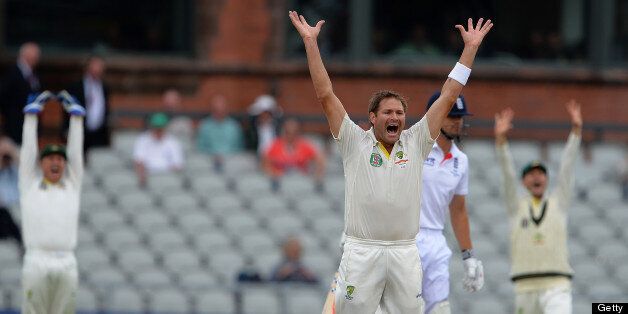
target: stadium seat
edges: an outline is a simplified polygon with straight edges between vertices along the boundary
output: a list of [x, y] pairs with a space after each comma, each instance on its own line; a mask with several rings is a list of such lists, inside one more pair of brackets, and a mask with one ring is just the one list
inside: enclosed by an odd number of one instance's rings
[[283, 293], [286, 306], [286, 313], [313, 314], [319, 314], [325, 299], [325, 294], [321, 292], [320, 288], [316, 287], [307, 288], [305, 287], [290, 287], [287, 289], [283, 289]]
[[193, 235], [203, 231], [215, 228], [215, 222], [208, 213], [203, 212], [199, 210], [192, 211], [185, 211], [179, 214], [177, 218], [177, 224], [182, 232], [188, 235]]
[[337, 217], [329, 216], [321, 216], [323, 217], [318, 217], [312, 220], [312, 227], [314, 231], [318, 234], [323, 235], [328, 235], [332, 237], [340, 238], [340, 236], [344, 227], [344, 220]]
[[79, 269], [89, 271], [109, 266], [110, 262], [110, 257], [101, 247], [97, 246], [92, 246], [77, 250], [76, 254], [77, 258], [77, 262]]
[[625, 240], [619, 239], [614, 239], [607, 242], [598, 244], [596, 248], [596, 259], [605, 261], [611, 265], [619, 265], [628, 261], [628, 248]]
[[131, 228], [117, 228], [104, 233], [103, 236], [106, 247], [113, 251], [123, 251], [127, 249], [141, 246], [142, 242], [141, 236]]
[[252, 175], [244, 176], [235, 180], [236, 187], [239, 194], [246, 197], [250, 199], [254, 199], [261, 196], [272, 194], [271, 183], [270, 179], [261, 174]]
[[283, 177], [280, 181], [280, 190], [281, 194], [291, 198], [298, 198], [304, 195], [309, 195], [315, 193], [314, 184], [313, 178], [308, 176], [297, 174], [291, 174]]
[[253, 173], [257, 172], [258, 166], [258, 162], [257, 158], [254, 154], [248, 153], [241, 153], [239, 154], [233, 154], [228, 157], [223, 159], [223, 170], [226, 175], [230, 177], [238, 177], [242, 174], [246, 174]]
[[76, 310], [79, 312], [97, 313], [100, 309], [98, 299], [94, 291], [91, 290], [86, 287], [79, 286], [76, 297]]
[[261, 196], [251, 201], [251, 211], [255, 213], [259, 217], [274, 217], [273, 213], [284, 212], [288, 210], [288, 205], [287, 201], [283, 198], [279, 196], [272, 194]]
[[87, 155], [89, 171], [100, 173], [108, 172], [113, 170], [125, 168], [126, 164], [124, 160], [119, 156], [117, 152], [108, 148], [92, 148]]
[[151, 313], [168, 313], [170, 314], [187, 313], [189, 312], [191, 308], [190, 303], [186, 296], [182, 293], [176, 290], [168, 289], [164, 289], [152, 293], [149, 299], [149, 309]]
[[80, 202], [81, 210], [89, 210], [93, 208], [97, 208], [104, 207], [109, 205], [109, 200], [106, 195], [96, 190], [91, 191], [86, 191], [81, 194], [81, 198]]
[[0, 284], [4, 287], [19, 286], [21, 282], [22, 269], [21, 264], [15, 263], [13, 264], [4, 264], [0, 269]]
[[105, 298], [104, 307], [105, 312], [110, 313], [143, 313], [145, 310], [144, 298], [136, 289], [130, 288], [123, 287], [109, 290], [108, 296]]
[[267, 224], [269, 231], [273, 234], [279, 239], [283, 239], [290, 235], [297, 234], [304, 229], [304, 224], [302, 220], [298, 217], [294, 215], [285, 215], [278, 217], [269, 217], [267, 220]]
[[223, 224], [225, 229], [230, 232], [237, 233], [244, 232], [244, 231], [253, 229], [258, 227], [258, 221], [250, 215], [242, 213], [238, 215], [232, 215], [224, 219]]
[[607, 273], [604, 265], [593, 260], [585, 259], [587, 260], [572, 260], [572, 266], [576, 275], [574, 278], [574, 282], [578, 285], [583, 285], [587, 287], [590, 287], [595, 284], [607, 281], [608, 279]]
[[228, 249], [232, 249], [233, 243], [230, 237], [226, 233], [219, 230], [206, 230], [202, 232], [192, 235], [193, 242], [195, 248], [201, 252], [211, 252], [222, 251]]
[[107, 191], [114, 194], [127, 194], [131, 191], [134, 191], [138, 189], [138, 181], [137, 177], [133, 172], [126, 170], [119, 170], [121, 171], [109, 172], [105, 175], [102, 175], [102, 187]]
[[219, 286], [219, 281], [215, 276], [204, 269], [196, 269], [194, 270], [190, 269], [179, 274], [177, 282], [178, 282], [179, 286], [186, 290], [204, 290], [213, 287]]
[[175, 173], [171, 174], [166, 174], [152, 175], [148, 177], [147, 181], [149, 190], [155, 195], [163, 197], [176, 194], [182, 191], [183, 186], [183, 182], [181, 178], [178, 174]]
[[616, 234], [615, 230], [611, 226], [611, 228], [606, 224], [600, 221], [589, 221], [584, 224], [578, 224], [581, 226], [578, 228], [579, 236], [579, 241], [581, 241], [588, 245], [590, 248], [596, 247], [603, 243], [607, 242], [615, 238]]
[[540, 160], [540, 149], [539, 145], [535, 142], [527, 141], [513, 141], [509, 143], [511, 153], [516, 164], [524, 165], [534, 160]]
[[118, 269], [110, 266], [106, 267], [100, 268], [87, 272], [89, 282], [94, 286], [107, 287], [112, 288], [121, 286], [126, 284], [127, 280], [126, 276], [121, 273]]
[[589, 202], [593, 204], [599, 208], [610, 208], [621, 202], [621, 195], [620, 190], [616, 184], [606, 183], [600, 183], [590, 188], [590, 191], [588, 192]]
[[227, 284], [234, 282], [238, 273], [244, 265], [244, 258], [240, 254], [233, 252], [226, 251], [224, 252], [217, 252], [215, 253], [209, 252], [209, 262], [215, 272], [223, 278], [224, 282], [229, 283]]
[[192, 178], [201, 174], [208, 174], [212, 173], [212, 168], [211, 159], [208, 155], [200, 153], [193, 153], [187, 155], [185, 164], [184, 171], [190, 178]]
[[281, 312], [281, 304], [278, 296], [272, 289], [244, 289], [242, 292], [242, 314], [275, 314]]
[[167, 228], [160, 231], [155, 230], [154, 233], [150, 234], [148, 238], [148, 242], [153, 250], [160, 253], [166, 253], [171, 251], [175, 249], [179, 249], [186, 248], [188, 243], [187, 238], [176, 229], [171, 228]]
[[295, 199], [295, 208], [303, 217], [312, 218], [324, 216], [333, 211], [333, 207], [331, 203], [324, 198], [320, 197], [309, 197], [300, 197]]
[[124, 215], [117, 211], [110, 209], [104, 209], [102, 210], [96, 211], [89, 214], [90, 223], [94, 231], [99, 232], [103, 232], [115, 228], [126, 225], [126, 221]]
[[261, 273], [262, 276], [266, 278], [270, 278], [275, 268], [283, 258], [282, 254], [280, 252], [279, 248], [267, 251], [255, 256], [254, 261], [257, 268]]
[[123, 194], [117, 197], [117, 201], [118, 207], [122, 209], [122, 211], [128, 213], [132, 213], [138, 210], [138, 209], [151, 208], [154, 204], [152, 197], [146, 193], [142, 192], [143, 193], [135, 193]]
[[134, 145], [137, 138], [141, 133], [141, 132], [134, 130], [116, 130], [112, 135], [112, 148], [126, 158], [130, 158], [133, 152]]
[[153, 291], [172, 286], [172, 281], [169, 275], [165, 272], [157, 268], [145, 268], [133, 274], [133, 281], [139, 288]]
[[304, 255], [302, 259], [304, 265], [315, 273], [318, 279], [324, 281], [328, 278], [332, 278], [334, 274], [338, 268], [339, 262], [325, 252], [321, 251], [315, 252], [312, 251], [308, 252], [304, 252]]
[[128, 273], [134, 273], [143, 269], [149, 268], [155, 266], [155, 258], [152, 253], [145, 248], [142, 247], [132, 250], [119, 251], [117, 258], [117, 263], [121, 269]]
[[228, 216], [231, 212], [240, 210], [244, 207], [241, 199], [235, 195], [229, 193], [227, 194], [220, 195], [212, 197], [207, 200], [207, 205], [213, 214], [220, 216]]
[[210, 290], [202, 293], [196, 297], [196, 301], [197, 305], [196, 312], [204, 314], [236, 314], [236, 304], [234, 296], [230, 291], [226, 290]]
[[146, 211], [139, 214], [133, 217], [133, 225], [141, 232], [145, 234], [150, 234], [160, 230], [169, 229], [171, 226], [169, 219], [162, 211], [154, 210], [156, 211]]
[[199, 204], [198, 199], [194, 195], [187, 193], [180, 193], [182, 194], [169, 195], [162, 197], [161, 201], [161, 205], [166, 211], [171, 213], [179, 211], [185, 209], [193, 208], [193, 209], [197, 208]]
[[588, 295], [591, 300], [597, 300], [594, 302], [624, 302], [626, 297], [625, 290], [619, 285], [611, 281], [604, 282], [599, 282], [589, 287]]
[[257, 233], [250, 233], [243, 236], [239, 238], [239, 246], [243, 253], [249, 256], [256, 256], [261, 253], [269, 250], [273, 250], [277, 249], [278, 245], [273, 238], [264, 232], [259, 232]]
[[168, 251], [164, 253], [163, 258], [163, 265], [169, 270], [176, 273], [183, 273], [189, 270], [197, 269], [200, 265], [200, 261], [198, 256], [196, 252], [188, 249], [175, 249], [172, 251]]

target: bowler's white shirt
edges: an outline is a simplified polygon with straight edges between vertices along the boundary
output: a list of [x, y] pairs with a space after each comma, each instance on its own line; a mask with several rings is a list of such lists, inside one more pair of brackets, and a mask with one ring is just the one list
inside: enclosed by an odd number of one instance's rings
[[423, 184], [420, 227], [439, 230], [443, 230], [448, 217], [449, 207], [454, 195], [468, 195], [468, 157], [453, 143], [449, 154], [445, 154], [438, 144], [434, 144], [427, 158], [423, 164]]
[[135, 144], [133, 156], [135, 161], [143, 164], [148, 172], [152, 174], [157, 173], [161, 173], [170, 171], [174, 169], [179, 169], [183, 167], [184, 159], [183, 149], [176, 138], [168, 134], [164, 134], [162, 138], [158, 139], [152, 135], [151, 131], [147, 131], [138, 137]]
[[414, 239], [419, 230], [419, 223], [421, 196], [421, 175], [424, 161], [435, 141], [431, 139], [426, 116], [408, 129], [401, 132], [400, 138], [394, 146], [389, 160], [379, 146], [372, 129], [366, 132], [358, 126], [345, 114], [337, 139], [342, 157], [345, 177], [345, 233], [349, 236], [374, 240], [393, 241]]
[[59, 184], [45, 184], [38, 163], [37, 132], [37, 116], [32, 114], [26, 114], [23, 130], [23, 141], [20, 154], [19, 179], [19, 184], [23, 234], [26, 250], [70, 251], [76, 248], [79, 213], [79, 201], [83, 171], [83, 117], [71, 116], [68, 138], [66, 171]]

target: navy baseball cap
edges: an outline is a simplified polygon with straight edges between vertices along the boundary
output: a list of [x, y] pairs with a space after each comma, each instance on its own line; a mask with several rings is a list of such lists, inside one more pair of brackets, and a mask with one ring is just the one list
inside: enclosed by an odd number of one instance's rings
[[[468, 112], [466, 102], [462, 93], [457, 99], [454, 105], [448, 115], [450, 117], [458, 117], [471, 116], [472, 114]], [[439, 90], [432, 95], [428, 101], [426, 109], [426, 112], [432, 105], [441, 95]]]
[[533, 170], [538, 169], [542, 171], [546, 176], [548, 172], [547, 168], [542, 162], [538, 161], [533, 161], [524, 166], [524, 167], [521, 172], [521, 178], [526, 177], [524, 176]]

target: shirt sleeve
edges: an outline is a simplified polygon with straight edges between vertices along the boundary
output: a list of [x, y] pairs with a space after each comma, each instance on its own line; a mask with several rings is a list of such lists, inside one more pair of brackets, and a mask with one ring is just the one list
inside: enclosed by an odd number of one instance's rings
[[565, 147], [563, 153], [559, 170], [557, 186], [556, 192], [562, 209], [566, 211], [572, 194], [574, 182], [574, 167], [576, 159], [578, 155], [581, 141], [581, 136], [578, 135], [572, 132], [569, 136]]
[[172, 167], [176, 168], [177, 169], [182, 169], [184, 165], [184, 155], [183, 150], [180, 144], [177, 140], [173, 139], [171, 139], [171, 147], [172, 153], [171, 151], [172, 157]]
[[338, 136], [333, 139], [338, 143], [340, 152], [343, 159], [347, 159], [353, 154], [358, 152], [359, 148], [359, 142], [366, 136], [366, 132], [362, 128], [357, 125], [349, 118], [348, 114], [345, 114], [341, 126]]
[[145, 144], [145, 139], [144, 135], [140, 135], [137, 139], [134, 145], [133, 156], [134, 161], [142, 163], [146, 161], [145, 155], [147, 152], [146, 148], [145, 150], [144, 148]]
[[211, 132], [210, 128], [207, 123], [207, 121], [203, 121], [200, 126], [199, 129], [197, 136], [197, 147], [200, 152], [207, 153], [212, 153], [213, 151], [211, 145], [211, 140], [209, 137], [209, 132]]
[[77, 116], [71, 116], [68, 137], [67, 149], [68, 165], [70, 172], [70, 178], [77, 181], [78, 187], [81, 184], [84, 171], [83, 143], [84, 137], [83, 117]]
[[462, 176], [455, 190], [455, 195], [467, 195], [468, 193], [468, 175], [469, 171], [468, 160], [466, 160], [465, 170], [462, 174]]
[[517, 181], [515, 176], [514, 163], [510, 152], [508, 143], [504, 143], [504, 144], [500, 146], [496, 146], [496, 150], [497, 156], [500, 166], [503, 178], [503, 182], [504, 192], [506, 203], [509, 214], [513, 215], [516, 213], [518, 205], [517, 186], [516, 187]]
[[22, 145], [20, 151], [20, 160], [18, 173], [19, 177], [19, 187], [22, 191], [36, 179], [38, 147], [37, 131], [38, 117], [33, 114], [26, 114], [24, 120], [22, 140]]
[[419, 153], [420, 153], [421, 160], [425, 160], [428, 156], [435, 142], [435, 139], [432, 139], [430, 134], [427, 115], [426, 114], [423, 118], [408, 129], [408, 133], [410, 137], [410, 141], [418, 144]]

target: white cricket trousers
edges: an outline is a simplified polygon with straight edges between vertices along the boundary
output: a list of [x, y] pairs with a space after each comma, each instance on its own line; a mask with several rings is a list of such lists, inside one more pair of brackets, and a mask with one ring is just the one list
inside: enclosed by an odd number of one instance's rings
[[423, 313], [423, 303], [421, 286], [422, 274], [421, 264], [417, 248], [414, 240], [394, 241], [381, 241], [355, 238], [347, 235], [339, 268], [339, 273], [337, 287], [335, 293], [335, 308], [337, 314], [372, 314], [380, 305], [383, 313], [394, 314], [412, 314]]
[[450, 290], [449, 269], [449, 264], [452, 253], [441, 230], [421, 228], [417, 236], [416, 241], [422, 263], [423, 277], [422, 285], [423, 289], [423, 296], [425, 303], [425, 312], [430, 313], [438, 303], [448, 300]]
[[76, 259], [73, 252], [69, 251], [65, 251], [61, 252], [57, 251], [27, 250], [24, 259], [22, 274], [23, 297], [22, 314], [71, 314], [75, 313], [76, 294], [78, 286], [78, 276]]
[[515, 312], [517, 314], [572, 314], [572, 301], [571, 286], [566, 287], [559, 287], [548, 289], [523, 293], [516, 293]]

